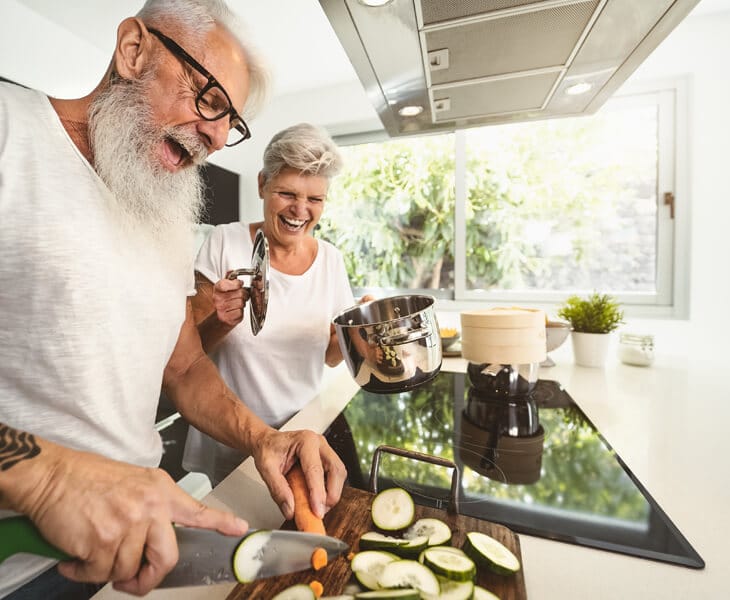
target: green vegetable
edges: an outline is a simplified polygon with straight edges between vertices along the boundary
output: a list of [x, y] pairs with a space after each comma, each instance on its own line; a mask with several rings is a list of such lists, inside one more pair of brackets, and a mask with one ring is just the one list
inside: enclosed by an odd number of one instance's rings
[[468, 532], [463, 547], [464, 552], [475, 561], [477, 565], [484, 565], [496, 573], [506, 575], [516, 573], [520, 568], [520, 563], [516, 556], [507, 548], [502, 544], [493, 538], [480, 532]]
[[415, 505], [412, 498], [408, 492], [401, 488], [391, 488], [378, 493], [371, 504], [371, 515], [373, 522], [379, 529], [387, 531], [393, 531], [403, 529], [409, 526], [413, 521], [415, 513]]

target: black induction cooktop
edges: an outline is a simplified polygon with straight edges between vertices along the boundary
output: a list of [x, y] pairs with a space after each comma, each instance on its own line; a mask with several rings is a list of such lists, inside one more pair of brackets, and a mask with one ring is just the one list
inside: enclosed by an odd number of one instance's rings
[[[446, 459], [456, 464], [461, 478], [456, 497], [459, 513], [503, 524], [519, 533], [695, 568], [704, 568], [704, 561], [559, 383], [540, 379], [530, 395], [519, 399], [496, 398], [472, 388], [466, 374], [442, 372], [429, 383], [406, 393], [383, 395], [360, 390], [326, 432], [326, 438], [347, 465], [350, 485], [367, 490], [374, 450], [383, 444]], [[419, 504], [443, 508], [448, 506], [453, 469], [383, 452], [377, 470], [379, 490], [397, 485], [408, 490]]]

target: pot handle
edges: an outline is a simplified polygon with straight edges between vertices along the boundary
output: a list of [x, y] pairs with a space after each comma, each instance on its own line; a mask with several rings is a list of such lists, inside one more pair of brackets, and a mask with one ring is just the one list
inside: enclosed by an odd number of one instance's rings
[[377, 494], [377, 478], [381, 452], [386, 452], [415, 460], [419, 460], [440, 466], [453, 469], [452, 476], [449, 505], [446, 511], [452, 514], [459, 514], [458, 491], [461, 486], [461, 477], [459, 469], [455, 463], [447, 459], [409, 450], [399, 448], [387, 445], [381, 445], [374, 451], [371, 467], [369, 485], [370, 492]]
[[383, 345], [394, 345], [403, 344], [422, 339], [431, 335], [431, 330], [428, 328], [419, 328], [421, 329], [412, 330], [405, 333], [379, 337], [378, 342]]

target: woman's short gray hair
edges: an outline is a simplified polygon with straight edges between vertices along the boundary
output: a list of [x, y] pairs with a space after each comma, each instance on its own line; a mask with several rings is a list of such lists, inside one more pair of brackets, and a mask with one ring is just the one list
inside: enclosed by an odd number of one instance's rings
[[[240, 44], [245, 56], [249, 75], [249, 92], [244, 113], [248, 118], [258, 111], [266, 99], [270, 83], [269, 70], [256, 48], [251, 44], [246, 33], [246, 28], [239, 18], [231, 11], [223, 0], [147, 0], [136, 16], [149, 26], [160, 28], [164, 32], [169, 31], [170, 25], [182, 29], [188, 38], [204, 37], [216, 24], [222, 26], [230, 32]], [[179, 42], [185, 47], [185, 41]]]
[[274, 135], [264, 151], [262, 174], [267, 181], [274, 177], [284, 168], [292, 168], [304, 174], [317, 175], [330, 179], [336, 175], [342, 168], [342, 158], [338, 147], [326, 131], [321, 128], [308, 123], [301, 123], [285, 129]]

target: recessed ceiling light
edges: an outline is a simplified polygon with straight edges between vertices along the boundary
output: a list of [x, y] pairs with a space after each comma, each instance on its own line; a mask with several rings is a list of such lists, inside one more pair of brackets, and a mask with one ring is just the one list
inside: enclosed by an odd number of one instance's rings
[[423, 107], [418, 105], [408, 105], [404, 106], [398, 110], [399, 115], [406, 117], [417, 116], [423, 112]]
[[371, 7], [378, 7], [383, 6], [391, 2], [393, 0], [359, 0], [360, 3], [366, 6]]
[[565, 93], [569, 95], [578, 95], [583, 94], [587, 92], [592, 88], [592, 84], [585, 82], [574, 84], [566, 88]]

